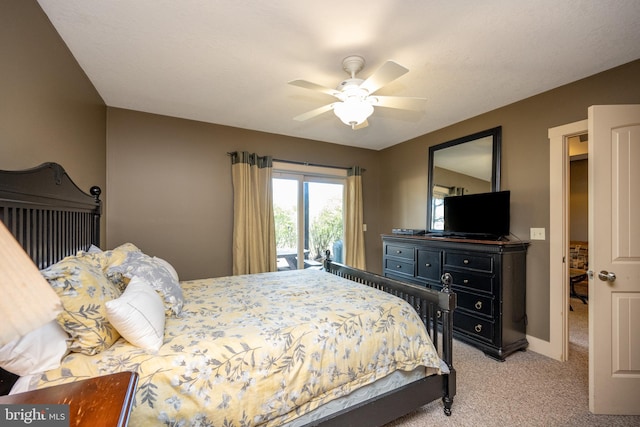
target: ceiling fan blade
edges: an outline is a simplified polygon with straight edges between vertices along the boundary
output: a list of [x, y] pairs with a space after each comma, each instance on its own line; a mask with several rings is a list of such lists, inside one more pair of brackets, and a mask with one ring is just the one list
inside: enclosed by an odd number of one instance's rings
[[357, 130], [365, 128], [368, 126], [368, 121], [366, 120], [359, 125], [357, 125], [352, 128], [353, 130]]
[[341, 93], [336, 90], [314, 83], [304, 80], [293, 80], [288, 82], [289, 84], [303, 88], [321, 92], [336, 97]]
[[365, 89], [371, 94], [392, 81], [407, 73], [409, 70], [393, 61], [388, 61], [378, 69], [367, 79], [359, 87]]
[[426, 98], [412, 97], [381, 96], [380, 96], [371, 96], [369, 99], [372, 105], [382, 107], [399, 109], [410, 110], [421, 110], [424, 106]]
[[333, 103], [331, 103], [315, 109], [294, 117], [294, 120], [299, 121], [304, 121], [314, 117], [322, 114], [333, 109]]

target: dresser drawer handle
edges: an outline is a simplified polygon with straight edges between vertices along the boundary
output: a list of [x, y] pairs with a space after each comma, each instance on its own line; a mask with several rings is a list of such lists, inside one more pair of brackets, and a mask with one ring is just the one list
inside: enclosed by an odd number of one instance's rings
[[477, 301], [475, 304], [475, 308], [478, 310], [481, 310], [482, 308], [482, 303], [481, 301]]
[[431, 264], [430, 263], [426, 263], [425, 266], [427, 267], [431, 267]]
[[463, 262], [465, 264], [469, 264], [469, 260], [468, 259], [464, 259]]
[[441, 318], [442, 314], [441, 311], [438, 310], [437, 313], [437, 318]]
[[401, 269], [403, 267], [401, 265], [397, 265], [396, 267], [397, 269]]
[[464, 284], [468, 284], [469, 282], [469, 280], [468, 279], [464, 279], [463, 282]]
[[396, 250], [397, 255], [398, 254], [401, 254], [403, 252], [400, 250]]
[[480, 324], [476, 324], [474, 328], [475, 332], [480, 333], [482, 330], [482, 325]]

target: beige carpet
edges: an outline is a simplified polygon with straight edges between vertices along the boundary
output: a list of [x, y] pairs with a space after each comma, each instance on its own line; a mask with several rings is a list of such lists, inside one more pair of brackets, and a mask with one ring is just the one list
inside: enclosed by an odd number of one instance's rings
[[570, 350], [569, 361], [562, 363], [530, 351], [518, 352], [508, 357], [505, 362], [498, 362], [485, 356], [478, 350], [458, 341], [454, 341], [454, 366], [457, 371], [457, 390], [450, 418], [444, 415], [441, 401], [433, 402], [406, 416], [384, 427], [462, 426], [640, 426], [640, 416], [611, 416], [591, 414], [588, 409], [588, 306], [577, 299], [570, 299], [575, 311], [570, 312]]

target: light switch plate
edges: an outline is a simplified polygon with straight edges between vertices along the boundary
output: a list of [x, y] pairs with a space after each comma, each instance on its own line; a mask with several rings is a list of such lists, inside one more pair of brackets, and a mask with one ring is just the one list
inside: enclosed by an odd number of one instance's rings
[[530, 231], [530, 239], [533, 240], [545, 240], [545, 228], [531, 228]]

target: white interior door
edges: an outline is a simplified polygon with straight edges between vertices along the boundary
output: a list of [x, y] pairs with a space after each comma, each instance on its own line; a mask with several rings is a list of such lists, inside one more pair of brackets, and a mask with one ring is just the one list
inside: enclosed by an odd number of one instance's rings
[[588, 110], [589, 150], [589, 268], [591, 273], [589, 283], [589, 408], [591, 412], [605, 414], [640, 414], [640, 177], [640, 105], [592, 106]]

